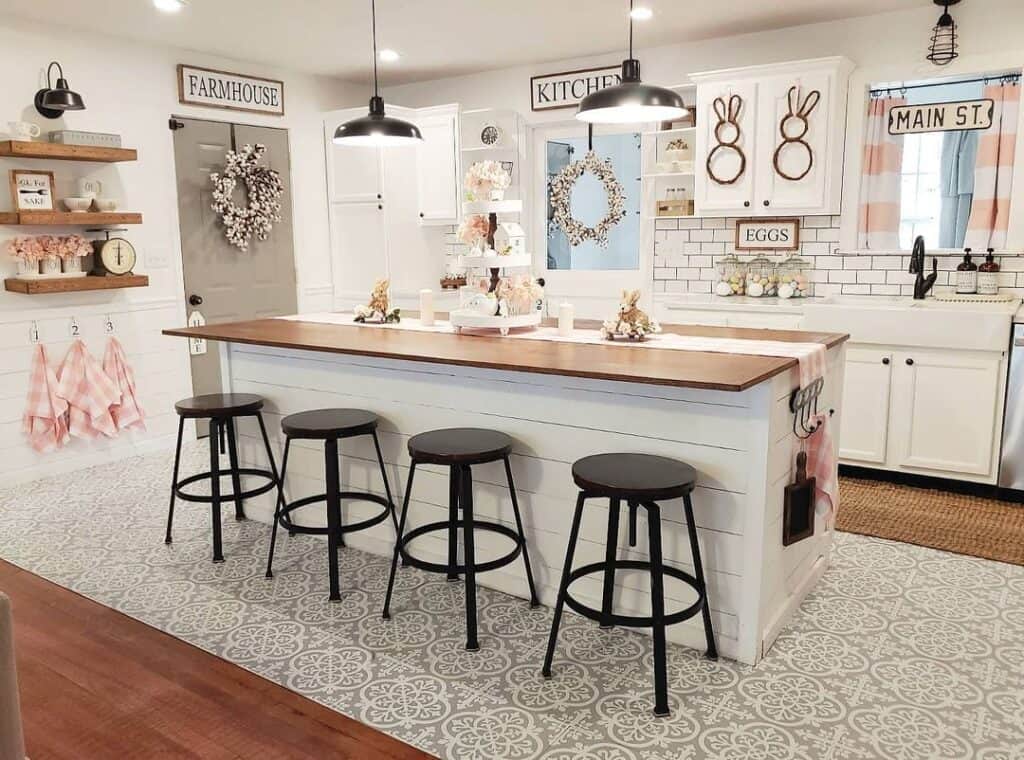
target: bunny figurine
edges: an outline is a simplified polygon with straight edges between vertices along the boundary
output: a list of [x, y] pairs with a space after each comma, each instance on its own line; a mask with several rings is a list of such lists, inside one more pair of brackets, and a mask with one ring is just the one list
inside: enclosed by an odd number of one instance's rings
[[641, 295], [641, 290], [623, 290], [622, 299], [616, 316], [604, 322], [601, 329], [601, 336], [608, 340], [613, 340], [617, 337], [624, 337], [631, 340], [643, 341], [647, 335], [657, 333], [661, 331], [659, 324], [648, 316], [638, 305]]
[[[739, 143], [743, 133], [738, 122], [743, 103], [742, 98], [736, 94], [729, 96], [728, 105], [723, 97], [716, 98], [713, 102], [713, 107], [718, 120], [714, 128], [715, 145], [707, 156], [706, 169], [708, 177], [719, 185], [732, 185], [746, 172], [746, 157]], [[734, 153], [740, 163], [732, 176], [723, 178], [716, 174], [713, 167], [716, 156], [720, 158]]]
[[[821, 93], [817, 90], [812, 90], [800, 104], [798, 86], [792, 86], [788, 92], [788, 113], [780, 120], [779, 129], [782, 141], [776, 148], [773, 155], [773, 164], [777, 174], [787, 180], [798, 181], [804, 178], [811, 171], [814, 161], [813, 151], [805, 139], [809, 129], [809, 117], [820, 101]], [[781, 165], [780, 161], [783, 149], [791, 146], [806, 152], [805, 167], [801, 173], [789, 173]]]

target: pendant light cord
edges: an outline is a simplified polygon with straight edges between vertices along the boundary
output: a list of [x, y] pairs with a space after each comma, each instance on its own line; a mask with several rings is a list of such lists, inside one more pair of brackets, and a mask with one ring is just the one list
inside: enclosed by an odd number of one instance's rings
[[633, 59], [633, 20], [634, 0], [630, 0], [629, 7], [629, 59]]
[[373, 47], [373, 65], [374, 87], [374, 97], [379, 96], [378, 77], [378, 60], [376, 30], [375, 0], [371, 0], [371, 20]]

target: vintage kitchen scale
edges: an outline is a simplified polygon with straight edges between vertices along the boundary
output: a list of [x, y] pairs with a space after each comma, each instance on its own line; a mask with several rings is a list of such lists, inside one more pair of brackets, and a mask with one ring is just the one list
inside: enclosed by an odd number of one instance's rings
[[96, 228], [87, 231], [104, 233], [104, 238], [91, 241], [94, 249], [94, 257], [93, 268], [89, 275], [96, 276], [119, 276], [131, 274], [137, 262], [137, 253], [135, 248], [127, 239], [117, 236], [112, 237], [111, 233], [122, 233], [128, 231], [124, 229]]

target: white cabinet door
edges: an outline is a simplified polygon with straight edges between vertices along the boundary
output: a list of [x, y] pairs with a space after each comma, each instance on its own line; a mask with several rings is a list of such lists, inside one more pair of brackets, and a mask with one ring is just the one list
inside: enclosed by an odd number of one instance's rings
[[[695, 203], [697, 215], [729, 214], [748, 215], [752, 213], [754, 193], [755, 155], [758, 116], [757, 85], [750, 81], [735, 83], [711, 83], [699, 85], [697, 89], [697, 150], [696, 154]], [[710, 159], [711, 172], [719, 181], [713, 180], [706, 168]]]
[[423, 136], [423, 142], [418, 146], [417, 161], [418, 216], [421, 224], [452, 224], [458, 222], [459, 210], [458, 143], [457, 136], [457, 112], [453, 112], [420, 117], [417, 122]]
[[327, 170], [329, 201], [333, 203], [380, 201], [383, 196], [382, 167], [381, 150], [376, 148], [333, 145], [332, 139], [335, 129], [341, 123], [365, 114], [367, 109], [346, 109], [325, 115], [324, 128], [327, 157]]
[[343, 308], [350, 308], [368, 297], [374, 283], [387, 272], [386, 217], [383, 203], [374, 201], [367, 203], [331, 203], [331, 225], [335, 296], [343, 301]]
[[849, 347], [846, 354], [843, 395], [842, 421], [839, 445], [839, 456], [844, 462], [882, 464], [886, 463], [890, 405], [890, 393], [893, 364], [893, 353], [887, 350]]
[[754, 207], [758, 213], [772, 215], [785, 213], [798, 214], [828, 213], [828, 187], [832, 173], [831, 169], [830, 120], [833, 106], [831, 101], [835, 74], [828, 70], [773, 77], [758, 84], [758, 136], [756, 154]]
[[[1002, 355], [969, 352], [908, 350], [895, 356], [893, 417], [891, 428], [895, 449], [892, 463], [901, 469], [938, 471], [942, 473], [988, 476], [992, 474], [994, 441], [997, 431], [1002, 364]], [[842, 423], [848, 425], [849, 416]]]

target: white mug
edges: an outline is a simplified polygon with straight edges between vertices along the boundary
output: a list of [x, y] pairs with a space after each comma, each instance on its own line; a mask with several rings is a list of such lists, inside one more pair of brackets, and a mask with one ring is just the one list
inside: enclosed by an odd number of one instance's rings
[[41, 128], [37, 125], [29, 122], [18, 121], [9, 122], [10, 134], [15, 138], [21, 140], [30, 140], [40, 136], [41, 132]]
[[102, 182], [93, 178], [79, 178], [77, 182], [78, 196], [88, 198], [94, 199], [102, 196]]

